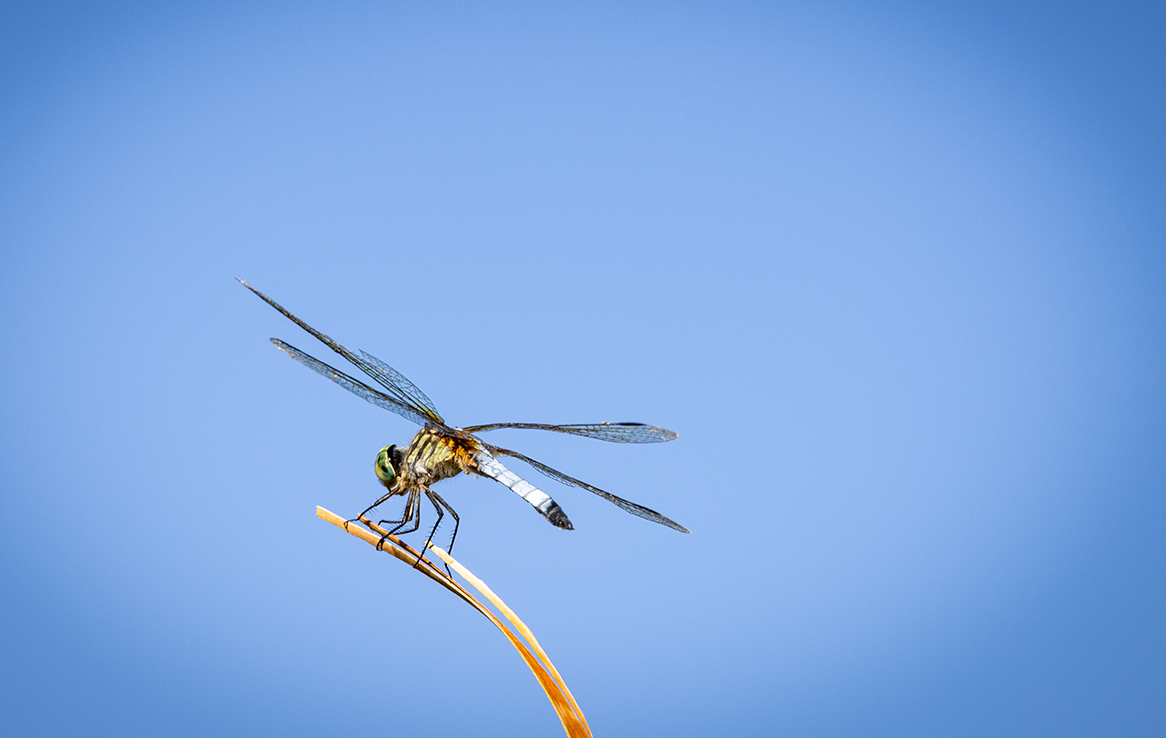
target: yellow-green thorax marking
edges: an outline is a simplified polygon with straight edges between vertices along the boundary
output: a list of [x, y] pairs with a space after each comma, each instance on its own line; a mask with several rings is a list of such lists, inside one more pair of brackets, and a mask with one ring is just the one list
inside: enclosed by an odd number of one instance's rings
[[424, 428], [414, 438], [406, 450], [391, 445], [383, 448], [378, 454], [375, 466], [377, 476], [388, 490], [388, 496], [407, 494], [410, 490], [427, 486], [462, 473], [470, 473], [478, 468], [473, 456], [480, 450], [472, 440], [454, 437], [433, 428]]

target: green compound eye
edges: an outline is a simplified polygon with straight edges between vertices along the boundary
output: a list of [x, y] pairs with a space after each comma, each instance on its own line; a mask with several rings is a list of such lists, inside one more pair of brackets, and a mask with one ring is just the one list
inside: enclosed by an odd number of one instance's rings
[[397, 474], [392, 462], [393, 453], [396, 448], [396, 445], [390, 445], [381, 449], [377, 456], [375, 464], [375, 469], [377, 476], [384, 485], [391, 488], [396, 480]]

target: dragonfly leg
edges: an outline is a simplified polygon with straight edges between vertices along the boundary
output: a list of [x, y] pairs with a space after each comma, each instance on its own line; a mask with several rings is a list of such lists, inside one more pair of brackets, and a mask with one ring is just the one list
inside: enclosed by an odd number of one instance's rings
[[[426, 488], [425, 492], [438, 513], [438, 522], [431, 531], [429, 538], [431, 540], [443, 516], [442, 508], [450, 514], [454, 521], [454, 528], [447, 551], [447, 553], [451, 553], [460, 523], [459, 517], [454, 509], [438, 494], [430, 489]], [[448, 574], [452, 579], [452, 572], [447, 564], [446, 569]], [[428, 539], [423, 550], [427, 550], [429, 541]]]
[[[432, 527], [425, 543], [419, 548], [423, 556], [427, 553], [429, 544], [440, 523], [444, 516], [444, 510], [432, 499], [436, 496], [430, 489], [424, 488], [426, 495], [434, 506], [437, 515], [437, 519]], [[420, 563], [420, 558], [414, 565], [415, 569]]]
[[[387, 528], [387, 532], [378, 544], [378, 551], [382, 548], [388, 535], [402, 535], [416, 531], [419, 527], [420, 513], [420, 497], [417, 489], [411, 489], [408, 494], [406, 504], [400, 520], [384, 520], [378, 521], [382, 528]], [[413, 527], [405, 529], [411, 523]]]
[[361, 516], [364, 516], [387, 500], [391, 495], [385, 495], [380, 498], [372, 504], [362, 511]]
[[[391, 492], [384, 495], [364, 510], [355, 518], [346, 521], [345, 525], [346, 529], [348, 524], [360, 522], [360, 519], [366, 516], [371, 511], [379, 506], [391, 497], [395, 495]], [[398, 522], [396, 521], [380, 521], [383, 522]]]

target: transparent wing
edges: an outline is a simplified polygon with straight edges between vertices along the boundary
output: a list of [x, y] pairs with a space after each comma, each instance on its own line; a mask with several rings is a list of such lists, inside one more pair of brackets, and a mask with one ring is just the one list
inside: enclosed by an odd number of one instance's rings
[[690, 533], [687, 529], [663, 515], [650, 509], [624, 499], [569, 476], [517, 452], [483, 443], [482, 445], [492, 454], [514, 457], [525, 462], [543, 474], [564, 484], [581, 488], [591, 492], [609, 501], [632, 514], [684, 533]]
[[[244, 286], [281, 313], [354, 365], [385, 389], [387, 393], [377, 393], [383, 398], [392, 398], [399, 407], [407, 409], [424, 420], [419, 421], [422, 425], [431, 422], [445, 427], [444, 421], [427, 396], [404, 376], [381, 361], [362, 351], [359, 357], [326, 335], [308, 325], [270, 298], [241, 280], [237, 280]], [[348, 376], [296, 350], [300, 356], [306, 357], [343, 377]], [[330, 376], [327, 372], [321, 371], [308, 362], [291, 355], [325, 376]], [[362, 387], [369, 388], [356, 380], [352, 380]], [[356, 394], [362, 393], [350, 388]]]
[[503, 428], [538, 429], [594, 438], [600, 440], [618, 443], [651, 443], [671, 441], [677, 438], [677, 434], [665, 429], [640, 423], [606, 423], [557, 425], [526, 423], [498, 423], [463, 428], [466, 432], [474, 433]]
[[425, 425], [430, 421], [427, 417], [420, 414], [413, 408], [368, 386], [344, 373], [310, 356], [278, 339], [272, 338], [272, 342], [279, 348], [304, 365], [371, 403], [396, 413], [421, 425]]
[[426, 396], [424, 392], [398, 371], [365, 351], [361, 350], [359, 352], [363, 358], [370, 366], [373, 371], [366, 367], [361, 367], [364, 371], [374, 377], [382, 385], [394, 387], [407, 397], [412, 405], [426, 410], [429, 418], [440, 422], [441, 418], [432, 401]]

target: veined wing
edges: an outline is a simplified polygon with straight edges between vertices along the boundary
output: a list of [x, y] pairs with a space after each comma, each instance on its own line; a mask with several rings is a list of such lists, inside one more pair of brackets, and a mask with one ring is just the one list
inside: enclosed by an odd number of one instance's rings
[[508, 456], [522, 460], [543, 474], [564, 484], [581, 488], [591, 492], [609, 501], [632, 514], [684, 533], [690, 533], [687, 529], [663, 515], [650, 509], [624, 499], [569, 476], [517, 452], [488, 444], [481, 444], [490, 454]]
[[360, 365], [362, 369], [384, 386], [390, 386], [404, 394], [413, 406], [425, 410], [429, 419], [444, 424], [433, 403], [424, 392], [399, 372], [387, 364], [361, 349], [360, 354], [369, 365], [368, 367]]
[[525, 423], [499, 423], [482, 425], [464, 428], [465, 432], [476, 433], [502, 428], [538, 429], [594, 438], [600, 440], [618, 443], [651, 443], [671, 441], [677, 438], [677, 434], [665, 429], [641, 423], [604, 423], [593, 424], [576, 424], [560, 425]]
[[[384, 397], [389, 397], [396, 401], [397, 405], [408, 410], [423, 420], [416, 421], [422, 424], [433, 423], [444, 426], [444, 421], [429, 398], [415, 385], [401, 374], [380, 360], [361, 350], [359, 357], [326, 335], [308, 325], [270, 298], [241, 280], [237, 280], [267, 303], [354, 365], [384, 388], [388, 393], [377, 393]], [[344, 377], [348, 376], [296, 350], [301, 355]], [[293, 354], [291, 355], [325, 376], [330, 375]], [[410, 414], [404, 416], [416, 419]], [[368, 387], [357, 381], [360, 386]], [[357, 394], [361, 392], [349, 389]]]
[[271, 341], [279, 348], [304, 365], [371, 403], [396, 413], [421, 425], [425, 425], [430, 422], [428, 418], [418, 413], [414, 408], [399, 401], [322, 362], [274, 337]]

